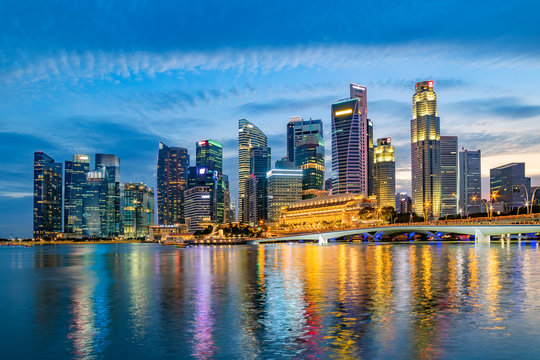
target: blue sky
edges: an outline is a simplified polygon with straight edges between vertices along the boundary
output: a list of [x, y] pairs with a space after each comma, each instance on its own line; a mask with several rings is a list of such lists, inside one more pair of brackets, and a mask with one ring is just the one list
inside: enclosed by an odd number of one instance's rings
[[225, 171], [231, 178], [233, 193], [237, 192], [237, 120], [244, 117], [259, 126], [269, 137], [274, 161], [285, 155], [285, 123], [294, 115], [324, 120], [328, 161], [330, 157], [330, 102], [347, 97], [349, 81], [368, 86], [368, 109], [376, 137], [392, 137], [396, 146], [398, 190], [407, 191], [410, 186], [410, 133], [411, 101], [415, 81], [434, 79], [437, 92], [442, 135], [459, 135], [460, 147], [483, 150], [484, 193], [488, 191], [489, 168], [513, 161], [525, 161], [534, 185], [540, 183], [540, 46], [540, 28], [536, 23], [540, 5], [534, 1], [489, 1], [465, 2], [455, 1], [361, 1], [306, 2], [202, 1], [0, 1], [0, 163], [0, 236], [30, 236], [32, 224], [32, 152], [43, 151], [59, 161], [69, 160], [72, 153], [89, 152], [116, 153], [121, 159], [122, 181], [143, 181], [155, 188], [155, 164], [159, 140], [171, 146], [187, 147], [194, 155], [196, 140], [211, 138], [223, 142]]

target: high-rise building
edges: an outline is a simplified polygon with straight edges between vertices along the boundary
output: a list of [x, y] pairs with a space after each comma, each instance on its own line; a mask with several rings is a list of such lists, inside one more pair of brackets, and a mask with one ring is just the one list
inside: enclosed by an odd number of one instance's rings
[[86, 173], [86, 180], [84, 185], [83, 206], [83, 228], [82, 232], [85, 237], [93, 238], [108, 237], [112, 235], [109, 234], [108, 207], [109, 185], [109, 180], [112, 176], [108, 175], [106, 167], [101, 167]]
[[295, 163], [290, 161], [289, 161], [287, 157], [285, 157], [283, 158], [275, 161], [275, 168], [278, 169], [296, 169]]
[[[197, 187], [205, 187], [210, 195], [210, 214], [208, 215], [212, 221], [218, 223], [218, 202], [220, 199], [218, 198], [220, 189], [223, 186], [222, 181], [219, 181], [218, 176], [218, 171], [210, 171], [207, 167], [190, 166], [188, 172], [187, 190]], [[222, 207], [223, 205], [223, 193], [221, 193]], [[222, 222], [222, 217], [219, 221]]]
[[355, 84], [350, 84], [351, 98], [334, 103], [331, 107], [332, 127], [332, 194], [357, 193], [368, 194], [368, 159], [369, 155], [368, 146], [367, 94], [366, 87]]
[[481, 193], [481, 150], [470, 151], [463, 148], [459, 153], [459, 210], [462, 215], [468, 215], [482, 212]]
[[295, 128], [297, 127], [297, 123], [301, 123], [303, 120], [303, 118], [299, 116], [293, 116], [292, 118], [291, 116], [287, 125], [287, 160], [293, 163], [295, 162], [295, 150], [296, 146], [295, 145], [296, 141], [295, 132]]
[[332, 178], [330, 177], [325, 180], [325, 185], [324, 190], [328, 192], [330, 194], [331, 194], [332, 188]]
[[83, 236], [83, 203], [86, 180], [86, 175], [90, 170], [90, 155], [86, 154], [75, 154], [72, 161], [65, 161], [64, 176], [64, 232], [73, 236]]
[[377, 198], [378, 207], [395, 207], [395, 190], [396, 186], [395, 177], [395, 159], [394, 146], [391, 145], [391, 138], [381, 138], [377, 140], [377, 146], [374, 150], [374, 193]]
[[225, 206], [223, 176], [222, 172], [223, 166], [223, 147], [221, 143], [213, 140], [203, 140], [196, 143], [196, 164], [198, 168], [205, 168], [214, 174], [215, 189], [213, 195], [213, 200], [214, 204], [213, 208], [212, 219], [218, 223], [223, 223], [225, 215]]
[[184, 223], [184, 191], [186, 190], [187, 176], [189, 164], [189, 155], [187, 149], [176, 147], [168, 147], [160, 141], [157, 163], [157, 187], [158, 209], [158, 217], [159, 225], [173, 225], [179, 223]]
[[440, 217], [445, 217], [448, 215], [454, 215], [458, 214], [458, 182], [457, 178], [458, 162], [458, 140], [457, 136], [440, 136], [441, 177], [441, 206]]
[[370, 196], [375, 194], [375, 185], [374, 152], [373, 125], [372, 120], [368, 119], [367, 122], [367, 132], [366, 130], [367, 138], [367, 146], [368, 150], [367, 165], [367, 180], [368, 190], [367, 194]]
[[212, 199], [211, 188], [204, 186], [196, 186], [185, 191], [185, 217], [189, 225], [189, 231], [192, 232], [204, 229], [200, 224], [202, 221], [211, 221], [212, 207]]
[[245, 181], [246, 191], [248, 189], [246, 205], [244, 211], [243, 217], [253, 224], [256, 224], [260, 221], [267, 221], [267, 199], [266, 176], [267, 172], [271, 169], [271, 149], [266, 146], [260, 146], [250, 148], [250, 177]]
[[230, 189], [229, 179], [227, 175], [223, 175], [222, 184], [224, 204], [224, 214], [223, 223], [230, 223], [236, 220], [231, 216], [231, 212], [230, 210], [231, 208]]
[[154, 194], [153, 190], [143, 183], [125, 183], [123, 186], [123, 233], [125, 238], [139, 238], [144, 237], [149, 234], [149, 230], [150, 226], [154, 225]]
[[302, 199], [302, 183], [303, 173], [301, 169], [274, 169], [267, 172], [268, 220], [270, 222], [278, 222], [280, 214], [281, 208]]
[[301, 143], [305, 143], [307, 138], [315, 139], [317, 143], [321, 143], [324, 148], [323, 131], [323, 127], [322, 120], [318, 119], [303, 120], [302, 117], [296, 116], [290, 118], [289, 122], [287, 125], [287, 159], [295, 164], [295, 166], [299, 167], [296, 155], [297, 150]]
[[55, 160], [42, 152], [34, 152], [34, 175], [33, 198], [33, 237], [36, 239], [50, 239], [62, 232], [62, 163], [53, 162]]
[[104, 210], [105, 212], [105, 216], [102, 220], [102, 236], [109, 237], [113, 237], [119, 235], [122, 229], [121, 224], [120, 195], [120, 160], [116, 155], [110, 154], [95, 154], [95, 166], [96, 170], [104, 168], [107, 176], [106, 183], [106, 202]]
[[247, 194], [246, 185], [251, 173], [250, 170], [250, 150], [252, 147], [267, 146], [267, 138], [261, 130], [245, 119], [240, 119], [239, 122], [239, 188], [239, 222], [245, 222], [249, 221], [249, 212], [247, 209], [247, 205], [244, 200], [246, 199]]
[[438, 218], [440, 213], [441, 201], [441, 178], [440, 135], [440, 120], [437, 114], [436, 94], [433, 90], [433, 81], [424, 81], [416, 83], [416, 92], [413, 96], [413, 117], [411, 121], [411, 164], [412, 186], [412, 196], [414, 212], [418, 215], [431, 219]]
[[404, 192], [400, 192], [395, 195], [395, 208], [396, 212], [401, 213], [405, 213], [412, 212], [412, 200], [410, 196], [408, 196], [408, 194]]
[[317, 134], [305, 135], [302, 139], [297, 142], [295, 157], [295, 165], [302, 170], [303, 174], [302, 184], [303, 198], [305, 199], [314, 197], [313, 192], [323, 190], [324, 188], [324, 172], [325, 168], [324, 163], [325, 159], [324, 148], [324, 141], [322, 137], [322, 132]]
[[525, 176], [525, 163], [511, 163], [490, 169], [490, 192], [495, 197], [491, 200], [494, 202], [502, 202], [506, 211], [527, 205], [531, 199], [531, 179]]

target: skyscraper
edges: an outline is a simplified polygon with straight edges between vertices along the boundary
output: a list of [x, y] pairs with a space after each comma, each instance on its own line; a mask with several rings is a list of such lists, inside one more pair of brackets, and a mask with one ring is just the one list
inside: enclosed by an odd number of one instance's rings
[[301, 169], [274, 169], [267, 172], [268, 220], [270, 222], [278, 222], [280, 214], [281, 208], [297, 201], [302, 200], [302, 182], [303, 174]]
[[196, 186], [185, 191], [185, 216], [189, 224], [189, 231], [193, 232], [196, 231], [204, 229], [200, 224], [203, 221], [207, 221], [211, 220], [212, 208], [212, 199], [211, 188], [204, 186]]
[[308, 135], [303, 136], [297, 143], [295, 158], [295, 165], [302, 170], [303, 174], [302, 184], [303, 198], [306, 199], [314, 196], [313, 192], [323, 190], [324, 188], [324, 172], [325, 168], [324, 163], [325, 159], [324, 146], [324, 141], [322, 137], [322, 132]]
[[496, 195], [492, 202], [502, 202], [504, 205], [505, 212], [526, 205], [531, 199], [531, 179], [525, 176], [525, 163], [510, 163], [491, 169], [490, 170], [490, 193]]
[[113, 237], [119, 235], [121, 232], [120, 192], [120, 160], [116, 155], [110, 154], [95, 154], [95, 165], [96, 171], [103, 168], [106, 169], [106, 194], [105, 198], [106, 203], [104, 208], [105, 214], [104, 218], [102, 220], [102, 236], [109, 237]]
[[249, 221], [249, 217], [245, 217], [249, 212], [246, 207], [245, 199], [247, 195], [246, 188], [246, 181], [250, 176], [250, 150], [252, 147], [263, 146], [267, 146], [267, 138], [261, 130], [245, 119], [240, 119], [239, 122], [239, 188], [239, 222], [245, 222]]
[[463, 215], [473, 214], [482, 212], [481, 195], [481, 150], [473, 151], [464, 149], [459, 152], [459, 205], [460, 213]]
[[109, 233], [109, 228], [110, 222], [108, 218], [110, 215], [108, 211], [109, 181], [114, 176], [107, 174], [107, 167], [101, 167], [86, 173], [86, 180], [84, 185], [83, 206], [83, 235], [86, 237], [95, 238], [115, 236]]
[[370, 196], [375, 194], [375, 186], [374, 181], [375, 181], [374, 158], [374, 150], [373, 127], [373, 123], [369, 118], [367, 121], [367, 132], [366, 130], [367, 138], [367, 146], [368, 150], [367, 163], [367, 185], [368, 189], [367, 191], [367, 195]]
[[212, 180], [215, 183], [212, 185], [214, 189], [213, 194], [212, 219], [218, 223], [224, 223], [225, 208], [224, 189], [222, 169], [223, 167], [223, 148], [221, 143], [213, 140], [203, 140], [196, 143], [196, 164], [197, 168], [206, 168], [209, 172], [213, 173]]
[[75, 154], [72, 161], [65, 161], [64, 184], [64, 232], [68, 234], [72, 234], [80, 237], [83, 233], [83, 203], [86, 180], [86, 175], [90, 170], [90, 155], [86, 154]]
[[413, 117], [411, 121], [411, 164], [412, 186], [412, 196], [414, 212], [420, 216], [432, 219], [439, 217], [441, 204], [441, 178], [440, 135], [440, 120], [437, 114], [436, 94], [433, 90], [433, 81], [425, 81], [416, 83], [416, 92], [413, 96]]
[[292, 118], [291, 116], [287, 125], [287, 158], [289, 162], [295, 163], [295, 158], [296, 139], [295, 132], [296, 124], [303, 121], [302, 117], [298, 116], [293, 116]]
[[332, 194], [356, 193], [368, 194], [368, 130], [367, 107], [367, 91], [366, 87], [355, 84], [350, 84], [351, 98], [334, 103], [331, 107], [332, 129]]
[[250, 148], [250, 177], [245, 181], [246, 188], [249, 190], [246, 197], [247, 201], [245, 209], [244, 218], [248, 220], [251, 224], [256, 224], [260, 221], [267, 221], [267, 199], [266, 174], [271, 168], [271, 149], [266, 146], [260, 146]]
[[412, 200], [410, 196], [409, 197], [407, 193], [401, 192], [396, 194], [395, 199], [395, 208], [396, 212], [401, 213], [405, 213], [412, 212]]
[[154, 194], [153, 190], [143, 183], [125, 183], [123, 186], [123, 222], [123, 233], [126, 238], [140, 238], [148, 235], [150, 226], [154, 225]]
[[172, 225], [184, 222], [184, 192], [186, 189], [187, 175], [189, 164], [189, 155], [187, 149], [176, 147], [168, 147], [160, 141], [157, 163], [157, 186], [158, 208], [158, 217], [159, 225]]
[[458, 212], [458, 208], [457, 204], [458, 200], [457, 181], [458, 151], [458, 140], [457, 136], [440, 136], [441, 172], [441, 208], [440, 217], [444, 217], [448, 215], [456, 215]]
[[62, 232], [62, 163], [53, 162], [55, 160], [42, 152], [34, 152], [34, 175], [33, 198], [33, 237], [36, 239], [48, 239], [53, 238], [58, 234]]
[[378, 207], [395, 207], [395, 157], [394, 148], [391, 144], [391, 138], [381, 138], [377, 140], [377, 146], [374, 150], [374, 193], [377, 198]]

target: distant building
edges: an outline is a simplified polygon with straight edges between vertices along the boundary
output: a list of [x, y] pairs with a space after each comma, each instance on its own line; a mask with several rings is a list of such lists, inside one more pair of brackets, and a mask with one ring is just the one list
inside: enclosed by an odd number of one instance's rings
[[102, 169], [106, 169], [105, 173], [107, 177], [106, 182], [106, 189], [104, 209], [105, 215], [102, 219], [102, 236], [109, 237], [114, 237], [119, 235], [122, 231], [121, 226], [120, 195], [120, 160], [116, 155], [110, 154], [95, 154], [95, 166], [96, 170]]
[[64, 233], [69, 234], [72, 236], [82, 237], [83, 233], [83, 209], [84, 194], [86, 183], [86, 175], [90, 170], [90, 155], [86, 154], [75, 154], [72, 161], [65, 161], [64, 176]]
[[332, 189], [332, 178], [329, 178], [325, 180], [325, 185], [324, 190], [330, 193], [331, 193]]
[[375, 195], [375, 172], [374, 151], [375, 147], [373, 135], [373, 124], [371, 120], [367, 118], [367, 133], [366, 131], [367, 139], [367, 146], [368, 150], [367, 163], [367, 183], [368, 187], [367, 194], [369, 196]]
[[410, 196], [409, 197], [407, 193], [402, 192], [395, 194], [395, 211], [399, 213], [405, 213], [412, 212], [412, 200]]
[[252, 147], [267, 146], [267, 138], [261, 130], [245, 119], [239, 119], [239, 176], [238, 180], [239, 186], [239, 222], [249, 222], [249, 215], [248, 204], [244, 201], [247, 197], [246, 185], [251, 173], [250, 170], [250, 150]]
[[481, 198], [481, 150], [473, 151], [463, 149], [459, 154], [459, 210], [462, 215], [474, 214], [483, 212]]
[[221, 143], [210, 139], [197, 142], [196, 147], [196, 164], [198, 168], [205, 168], [212, 172], [213, 172], [214, 187], [212, 217], [213, 220], [220, 224], [224, 222], [225, 214], [225, 185], [223, 182], [223, 175], [222, 171], [223, 167], [223, 148]]
[[433, 81], [425, 81], [416, 83], [416, 92], [413, 96], [413, 117], [411, 121], [411, 164], [412, 186], [412, 196], [414, 212], [419, 216], [435, 219], [439, 218], [441, 207], [441, 167], [440, 144], [440, 120], [437, 114], [436, 94], [433, 90]]
[[283, 158], [275, 161], [275, 168], [278, 169], [296, 169], [295, 163], [291, 161], [289, 161], [287, 157], [285, 157]]
[[34, 152], [34, 159], [33, 214], [33, 237], [36, 239], [50, 239], [55, 237], [62, 232], [62, 163], [53, 162], [55, 160], [42, 152]]
[[206, 221], [211, 221], [212, 199], [212, 193], [211, 188], [204, 186], [196, 186], [185, 191], [184, 198], [185, 196], [185, 216], [189, 225], [189, 231], [192, 232], [204, 229], [199, 224]]
[[123, 186], [123, 233], [125, 238], [138, 238], [148, 236], [150, 226], [154, 225], [154, 194], [153, 190], [142, 183], [125, 183]]
[[267, 173], [268, 219], [269, 222], [277, 222], [279, 219], [281, 208], [302, 199], [302, 181], [303, 175], [301, 169], [273, 169]]
[[350, 99], [342, 100], [331, 105], [332, 129], [332, 194], [343, 194], [347, 193], [368, 194], [368, 160], [369, 156], [368, 131], [367, 106], [367, 91], [366, 87], [355, 84], [350, 84], [350, 89], [351, 95]]
[[108, 175], [106, 167], [101, 168], [87, 172], [84, 190], [83, 205], [83, 236], [91, 238], [97, 238], [115, 236], [109, 233], [109, 225], [110, 225], [108, 209], [109, 185], [109, 180], [113, 177]]
[[359, 225], [361, 222], [358, 216], [359, 212], [364, 208], [369, 208], [376, 207], [377, 203], [375, 199], [365, 197], [364, 195], [354, 194], [341, 194], [304, 200], [302, 200], [291, 204], [282, 210], [279, 222], [280, 226], [285, 228], [302, 230], [313, 229], [322, 229], [334, 226], [352, 226]]
[[494, 195], [493, 202], [501, 202], [504, 204], [505, 212], [526, 205], [530, 201], [531, 193], [531, 179], [525, 176], [525, 163], [511, 163], [491, 169], [490, 170], [490, 193]]
[[247, 200], [243, 218], [248, 220], [251, 224], [256, 224], [260, 221], [267, 221], [267, 198], [266, 175], [271, 167], [271, 149], [266, 146], [260, 146], [250, 148], [250, 176], [245, 182], [247, 193]]
[[158, 219], [159, 225], [172, 225], [184, 222], [184, 192], [187, 188], [187, 176], [189, 165], [189, 155], [187, 149], [176, 147], [168, 147], [160, 141], [157, 164], [157, 177]]
[[377, 146], [374, 150], [374, 191], [377, 198], [378, 207], [390, 207], [394, 208], [395, 204], [395, 191], [396, 187], [395, 174], [395, 157], [394, 146], [391, 145], [391, 138], [381, 138], [377, 140]]
[[441, 208], [440, 217], [444, 217], [448, 215], [454, 215], [458, 214], [458, 181], [457, 177], [458, 173], [458, 136], [440, 136], [441, 177]]

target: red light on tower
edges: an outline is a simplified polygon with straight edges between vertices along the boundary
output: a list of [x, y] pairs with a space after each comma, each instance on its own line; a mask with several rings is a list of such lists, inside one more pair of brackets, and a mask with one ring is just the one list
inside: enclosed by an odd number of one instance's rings
[[433, 81], [428, 81], [428, 83], [429, 87], [433, 87]]

